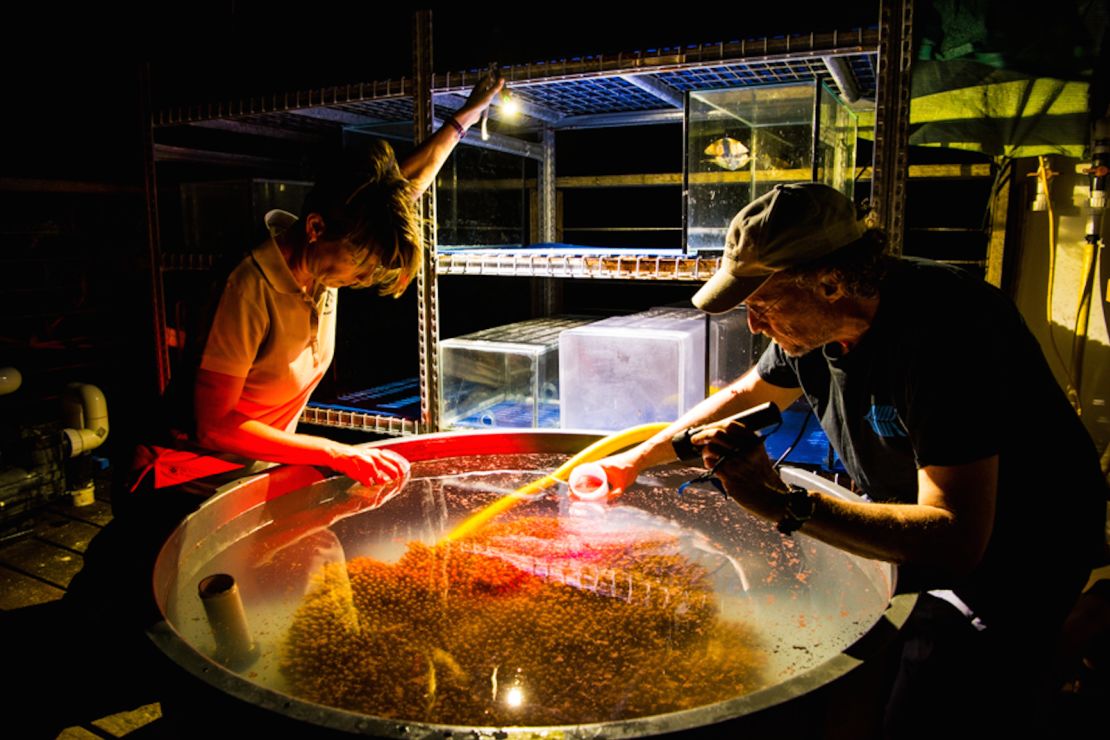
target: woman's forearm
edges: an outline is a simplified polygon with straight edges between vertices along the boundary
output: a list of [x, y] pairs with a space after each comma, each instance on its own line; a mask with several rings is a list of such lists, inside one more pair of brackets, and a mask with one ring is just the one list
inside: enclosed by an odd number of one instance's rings
[[198, 429], [198, 440], [203, 446], [228, 452], [245, 457], [277, 463], [332, 466], [342, 445], [326, 438], [282, 431], [255, 420], [240, 417]]
[[489, 106], [497, 92], [501, 90], [504, 84], [503, 80], [483, 79], [475, 88], [467, 102], [451, 116], [463, 131], [458, 131], [450, 122], [446, 122], [399, 164], [402, 175], [412, 183], [415, 197], [421, 196], [430, 186], [441, 168], [467, 130], [479, 120], [484, 110]]

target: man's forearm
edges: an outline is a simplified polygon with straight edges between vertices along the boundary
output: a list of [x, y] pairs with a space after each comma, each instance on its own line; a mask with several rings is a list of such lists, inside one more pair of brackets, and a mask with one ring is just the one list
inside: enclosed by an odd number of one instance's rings
[[805, 523], [804, 530], [807, 534], [842, 549], [864, 557], [896, 563], [914, 563], [958, 570], [966, 569], [969, 565], [960, 555], [958, 523], [951, 512], [935, 507], [918, 504], [883, 504], [843, 500], [823, 493], [811, 493], [815, 502], [813, 517]]
[[[877, 503], [845, 499], [818, 491], [811, 491], [812, 515], [803, 524], [803, 532], [827, 543], [865, 557], [897, 563], [907, 563], [943, 569], [954, 574], [966, 573], [977, 565], [986, 549], [993, 527], [997, 486], [997, 456], [949, 467], [926, 467], [918, 471], [917, 503]], [[773, 522], [780, 521], [786, 513], [786, 487], [767, 466], [753, 457], [727, 464], [722, 469], [722, 479], [730, 496], [754, 513]]]
[[692, 426], [697, 426], [721, 419], [768, 401], [774, 402], [782, 407], [792, 402], [800, 392], [796, 389], [786, 389], [773, 386], [760, 379], [754, 366], [738, 380], [698, 403], [665, 429], [641, 444], [636, 453], [638, 468], [643, 469], [675, 460], [675, 455], [670, 442], [674, 435]]
[[674, 461], [676, 457], [671, 442], [674, 435], [690, 427], [704, 424], [743, 410], [743, 397], [730, 395], [726, 388], [700, 402], [667, 427], [641, 444], [637, 449], [637, 463], [641, 470]]

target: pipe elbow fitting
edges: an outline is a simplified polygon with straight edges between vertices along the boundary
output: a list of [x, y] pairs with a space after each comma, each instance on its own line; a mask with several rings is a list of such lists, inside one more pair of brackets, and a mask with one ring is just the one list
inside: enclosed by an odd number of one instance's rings
[[99, 447], [108, 436], [109, 428], [107, 405], [103, 392], [94, 385], [82, 383], [69, 383], [67, 387], [68, 392], [65, 404], [65, 419], [67, 426], [63, 433], [71, 451], [71, 456], [75, 456]]

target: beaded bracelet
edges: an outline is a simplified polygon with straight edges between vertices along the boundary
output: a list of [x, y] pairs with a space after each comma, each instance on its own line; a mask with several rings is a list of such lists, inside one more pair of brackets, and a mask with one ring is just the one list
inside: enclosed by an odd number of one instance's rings
[[467, 132], [452, 114], [445, 119], [444, 123], [452, 126], [460, 139], [464, 137]]

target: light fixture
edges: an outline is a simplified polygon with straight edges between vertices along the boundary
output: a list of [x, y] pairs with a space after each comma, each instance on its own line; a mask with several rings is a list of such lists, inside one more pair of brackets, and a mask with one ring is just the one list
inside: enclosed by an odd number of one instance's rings
[[[507, 88], [503, 88], [499, 94], [499, 107], [500, 113], [503, 118], [515, 118], [521, 111], [521, 107], [518, 99], [510, 94]], [[487, 107], [483, 112], [481, 119], [481, 138], [484, 142], [489, 140], [488, 122], [489, 108]]]
[[501, 100], [500, 108], [503, 115], [507, 117], [516, 117], [521, 111], [521, 107], [517, 98], [509, 93], [507, 89], [503, 89], [500, 94]]

